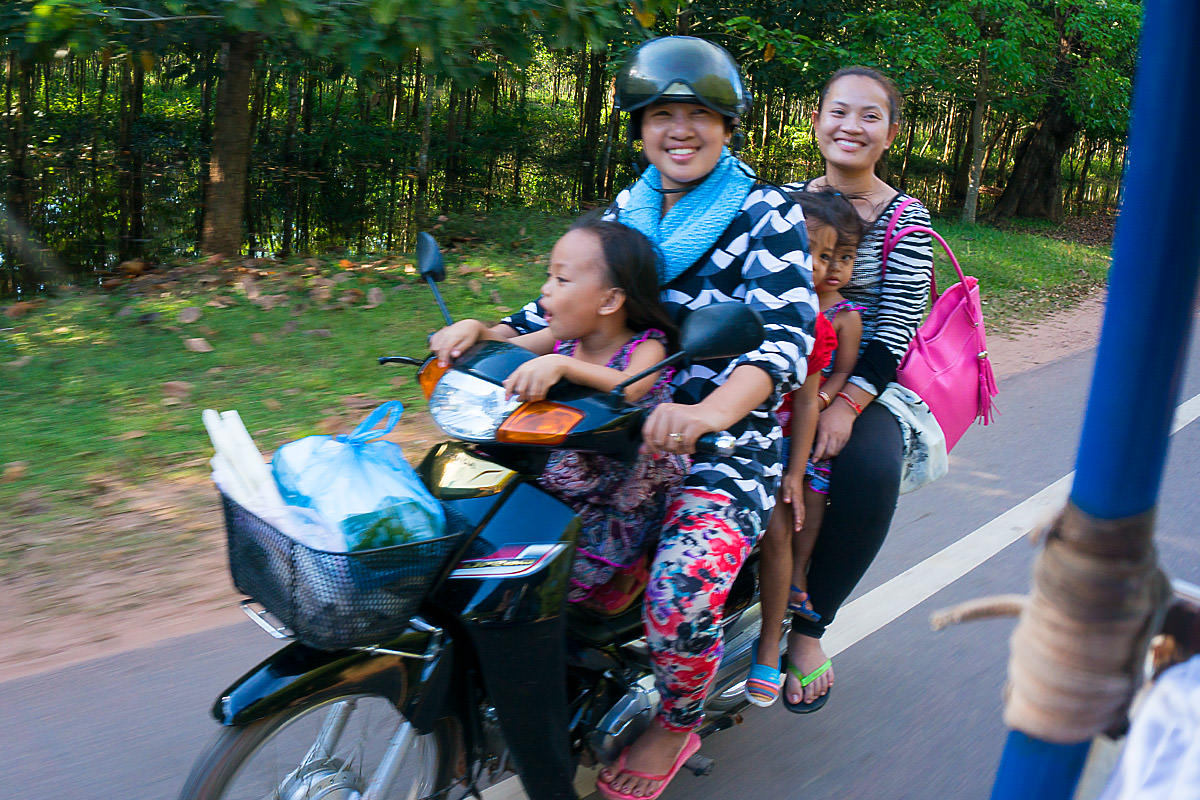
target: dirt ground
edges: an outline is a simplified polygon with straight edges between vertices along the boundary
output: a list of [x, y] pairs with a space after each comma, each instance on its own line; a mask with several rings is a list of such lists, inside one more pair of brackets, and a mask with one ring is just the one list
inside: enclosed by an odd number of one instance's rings
[[[23, 556], [35, 566], [0, 580], [0, 640], [6, 644], [0, 653], [0, 682], [238, 621], [246, 622], [236, 603], [241, 599], [228, 578], [222, 521], [216, 493], [206, 478], [141, 487], [122, 487], [123, 501], [99, 521], [60, 520], [57, 527], [88, 524], [96, 537], [113, 538], [169, 530], [174, 535], [136, 547], [135, 555], [94, 560], [53, 553], [48, 532], [21, 526], [5, 533], [26, 545]], [[1104, 296], [1098, 295], [1009, 337], [992, 336], [988, 347], [1003, 392], [1003, 379], [1092, 346], [1098, 337]], [[412, 459], [440, 438], [426, 416], [406, 417], [395, 437]]]

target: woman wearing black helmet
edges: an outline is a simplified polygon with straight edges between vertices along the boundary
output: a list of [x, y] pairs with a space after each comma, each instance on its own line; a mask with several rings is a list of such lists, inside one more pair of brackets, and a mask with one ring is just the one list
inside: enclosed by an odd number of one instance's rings
[[[723, 458], [697, 454], [680, 494], [671, 502], [661, 531], [646, 593], [644, 621], [663, 707], [656, 723], [600, 776], [598, 787], [604, 796], [626, 800], [657, 797], [687, 758], [698, 749], [703, 700], [724, 651], [720, 625], [727, 592], [764, 526], [779, 485], [781, 432], [773, 412], [782, 394], [803, 382], [817, 312], [801, 208], [777, 188], [757, 182], [753, 174], [727, 147], [750, 101], [733, 58], [719, 46], [693, 37], [667, 37], [643, 43], [628, 59], [617, 80], [617, 105], [629, 115], [630, 138], [641, 139], [648, 167], [638, 180], [620, 193], [606, 215], [642, 232], [658, 247], [661, 300], [678, 324], [693, 310], [715, 302], [740, 301], [755, 307], [766, 323], [766, 341], [756, 350], [733, 359], [684, 366], [673, 379], [673, 402], [657, 406], [643, 428], [646, 447], [669, 453], [692, 453], [699, 435], [728, 429], [747, 456]], [[455, 358], [479, 337], [505, 338], [546, 326], [539, 304], [532, 303], [490, 331], [475, 321], [463, 321], [434, 335], [430, 346], [442, 359]]]

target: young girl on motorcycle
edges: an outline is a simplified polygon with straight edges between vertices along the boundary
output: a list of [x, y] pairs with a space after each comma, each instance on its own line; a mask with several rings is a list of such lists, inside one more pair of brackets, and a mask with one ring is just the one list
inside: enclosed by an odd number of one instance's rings
[[[540, 401], [560, 379], [607, 392], [628, 377], [662, 360], [672, 346], [676, 328], [659, 302], [654, 248], [642, 234], [618, 223], [597, 220], [577, 224], [554, 245], [541, 297], [547, 328], [509, 340], [542, 356], [519, 366], [503, 384], [510, 394], [526, 401]], [[568, 599], [609, 614], [622, 611], [637, 597], [644, 582], [644, 559], [649, 535], [655, 533], [672, 490], [679, 486], [687, 467], [686, 455], [641, 452], [632, 466], [600, 454], [563, 450], [553, 453], [538, 484], [571, 506], [581, 517], [581, 531]], [[625, 399], [649, 409], [670, 399], [670, 382], [676, 369], [669, 367], [625, 388]]]
[[818, 415], [843, 388], [856, 362], [861, 334], [860, 306], [846, 302], [837, 290], [849, 276], [863, 226], [851, 203], [838, 192], [814, 192], [792, 195], [803, 209], [821, 313], [817, 320], [816, 345], [808, 360], [808, 375], [802, 387], [786, 396], [777, 412], [785, 437], [784, 457], [785, 471], [779, 499], [771, 515], [764, 538], [764, 557], [760, 565], [762, 616], [757, 660], [748, 677], [744, 693], [751, 704], [768, 707], [778, 699], [783, 678], [779, 668], [778, 649], [785, 612], [820, 620], [807, 598], [805, 572], [819, 531], [828, 484], [829, 461], [810, 461]]
[[[673, 402], [658, 405], [642, 429], [646, 449], [672, 454], [694, 454], [696, 440], [705, 433], [726, 430], [737, 439], [738, 453], [732, 456], [695, 455], [681, 490], [670, 504], [659, 535], [644, 607], [644, 623], [662, 708], [656, 720], [598, 779], [599, 792], [617, 800], [648, 800], [659, 796], [687, 759], [699, 748], [704, 700], [724, 650], [721, 625], [725, 601], [772, 508], [781, 475], [780, 428], [773, 412], [782, 394], [802, 384], [817, 312], [809, 259], [801, 230], [802, 211], [783, 191], [757, 181], [752, 171], [728, 150], [739, 118], [751, 105], [736, 63], [722, 48], [702, 39], [673, 36], [647, 41], [631, 54], [617, 79], [616, 103], [629, 117], [631, 139], [640, 139], [649, 166], [635, 183], [620, 193], [607, 215], [645, 234], [659, 248], [659, 297], [678, 324], [695, 309], [717, 302], [744, 302], [759, 312], [766, 325], [763, 345], [739, 357], [686, 365], [673, 378]], [[534, 302], [492, 331], [508, 338], [546, 327], [545, 306]], [[430, 347], [444, 359], [464, 349], [452, 326], [434, 336]]]

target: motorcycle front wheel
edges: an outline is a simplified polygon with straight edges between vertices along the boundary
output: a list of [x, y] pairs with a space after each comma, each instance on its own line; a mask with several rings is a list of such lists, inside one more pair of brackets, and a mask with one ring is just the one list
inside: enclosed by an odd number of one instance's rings
[[333, 697], [295, 707], [240, 728], [224, 728], [191, 770], [179, 800], [244, 800], [270, 798], [286, 800], [418, 800], [435, 795], [452, 783], [456, 750], [445, 728], [421, 736], [387, 698], [369, 693]]

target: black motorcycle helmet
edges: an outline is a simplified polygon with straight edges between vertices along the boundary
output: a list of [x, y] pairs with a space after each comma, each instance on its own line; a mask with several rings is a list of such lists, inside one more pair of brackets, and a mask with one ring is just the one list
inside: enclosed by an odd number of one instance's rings
[[732, 121], [747, 113], [751, 106], [751, 97], [742, 80], [737, 64], [727, 51], [715, 43], [689, 36], [668, 36], [647, 41], [637, 47], [622, 66], [616, 81], [615, 104], [618, 109], [630, 113], [630, 137], [640, 139], [641, 110], [657, 99], [700, 103]]

